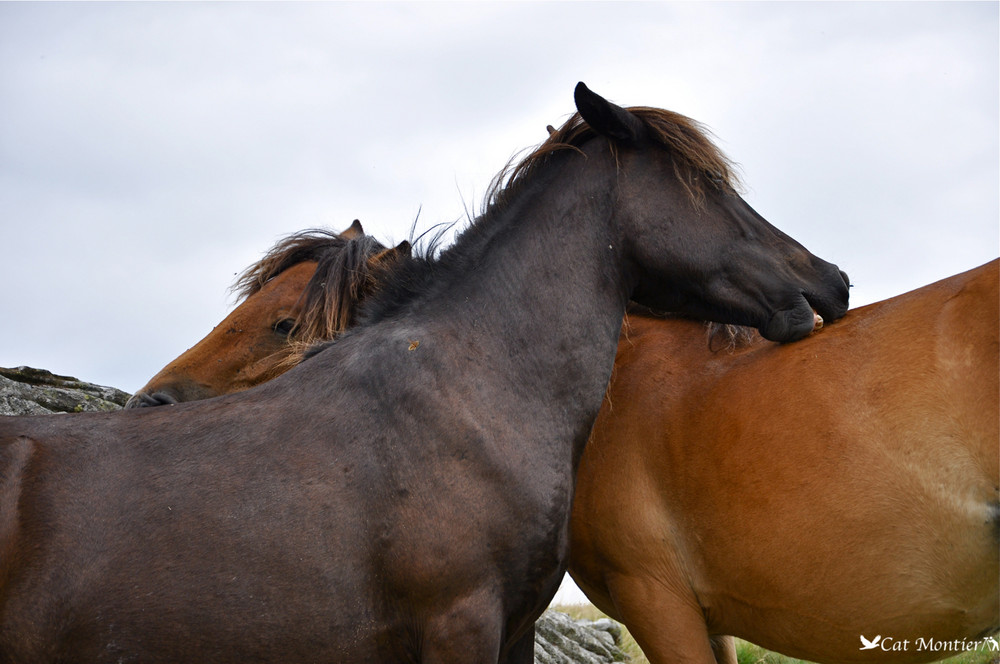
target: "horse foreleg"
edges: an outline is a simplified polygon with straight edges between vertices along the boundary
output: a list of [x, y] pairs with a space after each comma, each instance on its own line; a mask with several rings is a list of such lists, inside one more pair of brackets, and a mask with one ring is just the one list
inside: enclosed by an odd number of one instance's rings
[[500, 664], [533, 664], [534, 660], [535, 630], [533, 624], [522, 637], [509, 648], [505, 656], [500, 660]]
[[420, 652], [420, 663], [425, 664], [496, 664], [499, 660], [501, 644], [502, 622], [495, 608], [476, 601], [457, 601], [447, 610], [431, 618], [425, 626]]
[[[655, 580], [633, 577], [615, 577], [608, 586], [621, 619], [651, 664], [733, 664], [735, 660], [735, 647], [729, 648], [721, 641], [718, 651], [709, 636], [703, 613], [694, 597], [677, 595]], [[716, 653], [723, 657], [717, 660]]]
[[735, 644], [735, 638], [731, 636], [712, 636], [710, 638], [712, 649], [718, 664], [737, 664], [738, 661]]

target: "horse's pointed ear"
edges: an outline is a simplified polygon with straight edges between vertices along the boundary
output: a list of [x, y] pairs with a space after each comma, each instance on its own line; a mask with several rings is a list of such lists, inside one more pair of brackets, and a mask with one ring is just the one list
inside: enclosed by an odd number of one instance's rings
[[376, 265], [383, 265], [388, 262], [398, 260], [402, 258], [408, 258], [412, 256], [412, 247], [410, 242], [404, 240], [395, 247], [384, 250], [373, 256], [370, 260], [371, 264]]
[[412, 244], [408, 241], [404, 240], [392, 250], [399, 254], [408, 257], [412, 257]]
[[643, 130], [642, 122], [632, 113], [610, 102], [590, 90], [584, 83], [580, 82], [576, 87], [574, 94], [575, 102], [578, 110], [583, 119], [597, 132], [620, 141], [632, 142], [636, 141], [641, 137]]
[[355, 219], [349, 228], [340, 234], [342, 238], [349, 240], [356, 239], [365, 235], [361, 224], [359, 220]]

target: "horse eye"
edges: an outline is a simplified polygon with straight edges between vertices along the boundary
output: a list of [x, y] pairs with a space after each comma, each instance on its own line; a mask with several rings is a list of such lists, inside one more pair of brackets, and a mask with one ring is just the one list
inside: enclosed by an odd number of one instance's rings
[[290, 335], [296, 324], [296, 320], [288, 318], [279, 321], [273, 326], [273, 330], [278, 334], [284, 336]]

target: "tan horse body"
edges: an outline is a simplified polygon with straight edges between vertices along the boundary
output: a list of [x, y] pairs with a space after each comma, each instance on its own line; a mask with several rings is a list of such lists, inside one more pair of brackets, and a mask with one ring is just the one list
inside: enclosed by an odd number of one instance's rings
[[[889, 300], [850, 311], [845, 318], [795, 345], [760, 342], [730, 352], [709, 350], [701, 323], [631, 316], [625, 323], [608, 394], [581, 463], [571, 526], [571, 575], [598, 607], [626, 624], [651, 662], [714, 662], [709, 635], [736, 635], [773, 650], [815, 661], [930, 661], [948, 655], [931, 644], [959, 639], [962, 648], [1000, 626], [998, 571], [998, 440], [998, 369], [998, 261]], [[882, 638], [877, 647], [862, 651], [861, 636]]]

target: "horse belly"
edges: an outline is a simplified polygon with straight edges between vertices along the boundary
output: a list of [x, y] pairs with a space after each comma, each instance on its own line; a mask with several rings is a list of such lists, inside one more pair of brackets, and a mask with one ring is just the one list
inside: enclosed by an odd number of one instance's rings
[[375, 583], [357, 573], [363, 569], [342, 559], [343, 568], [355, 573], [350, 577], [305, 563], [301, 556], [259, 565], [228, 558], [208, 566], [197, 560], [212, 555], [209, 550], [174, 547], [161, 561], [140, 555], [133, 558], [140, 567], [129, 569], [127, 561], [115, 560], [104, 569], [87, 568], [89, 562], [74, 555], [53, 556], [39, 563], [40, 571], [7, 589], [0, 628], [0, 653], [8, 654], [11, 661], [110, 662], [124, 661], [163, 662], [203, 661], [234, 662], [266, 660], [288, 662], [335, 661], [380, 662], [386, 659], [382, 644], [402, 642], [393, 631], [399, 625], [372, 603], [370, 587]]
[[63, 461], [38, 464], [46, 475], [33, 477], [20, 498], [23, 521], [14, 569], [0, 592], [0, 661], [113, 662], [132, 659], [147, 662], [274, 660], [278, 661], [385, 661], [380, 645], [401, 624], [381, 602], [370, 562], [372, 552], [354, 544], [363, 541], [365, 514], [343, 482], [316, 482], [264, 464], [223, 488], [216, 468], [172, 475], [165, 470], [128, 465], [126, 453], [112, 471], [96, 457], [64, 450]]

